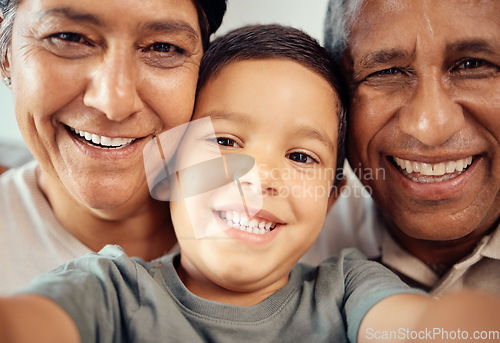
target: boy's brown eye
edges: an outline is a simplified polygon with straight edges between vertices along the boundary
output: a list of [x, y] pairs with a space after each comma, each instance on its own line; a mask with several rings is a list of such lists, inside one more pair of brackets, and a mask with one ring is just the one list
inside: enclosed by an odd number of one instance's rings
[[290, 153], [288, 156], [289, 159], [295, 162], [302, 163], [317, 163], [317, 161], [305, 153], [296, 152], [294, 153]]
[[237, 144], [236, 143], [233, 139], [221, 137], [217, 138], [217, 144], [224, 146], [233, 147]]

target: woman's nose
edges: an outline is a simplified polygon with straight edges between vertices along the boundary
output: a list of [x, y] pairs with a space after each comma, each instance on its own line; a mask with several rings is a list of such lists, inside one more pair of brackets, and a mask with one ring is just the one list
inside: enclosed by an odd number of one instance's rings
[[444, 85], [438, 72], [427, 74], [420, 79], [412, 99], [401, 111], [399, 118], [399, 126], [400, 130], [407, 134], [412, 136], [427, 146], [438, 146], [442, 144], [463, 128], [465, 121], [462, 107], [457, 103], [453, 99]]
[[84, 96], [84, 105], [95, 108], [107, 116], [107, 118], [113, 121], [122, 121], [143, 109], [143, 104], [137, 89], [138, 76], [136, 63], [138, 63], [132, 54], [124, 49], [110, 47], [103, 55], [101, 60], [96, 67], [91, 73], [91, 78]]

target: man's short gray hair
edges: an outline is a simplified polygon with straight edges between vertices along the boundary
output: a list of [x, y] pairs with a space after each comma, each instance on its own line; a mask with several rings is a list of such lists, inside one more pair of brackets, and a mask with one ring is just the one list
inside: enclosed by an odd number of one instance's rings
[[348, 38], [350, 33], [350, 29], [360, 16], [361, 6], [364, 0], [329, 0], [327, 10], [324, 26], [324, 46], [335, 59], [338, 62], [347, 48], [348, 46]]

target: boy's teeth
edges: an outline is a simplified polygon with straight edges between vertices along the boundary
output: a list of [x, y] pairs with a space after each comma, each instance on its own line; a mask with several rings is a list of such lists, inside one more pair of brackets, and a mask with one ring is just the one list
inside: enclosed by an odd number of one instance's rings
[[245, 215], [234, 211], [220, 211], [219, 214], [220, 218], [224, 220], [228, 225], [234, 228], [251, 233], [258, 234], [263, 234], [267, 233], [271, 231], [275, 228], [276, 224], [272, 222], [264, 220], [260, 220], [256, 218], [249, 218]]
[[116, 148], [125, 146], [130, 144], [136, 139], [130, 138], [112, 138], [104, 136], [101, 136], [87, 132], [86, 132], [71, 128], [71, 130], [81, 137], [87, 141], [92, 143], [96, 145], [100, 145], [105, 147]]
[[[472, 164], [473, 158], [474, 157], [470, 156], [459, 160], [436, 163], [432, 164], [428, 163], [405, 160], [394, 156], [393, 159], [400, 169], [404, 171], [405, 176], [417, 182], [437, 182], [444, 181], [459, 175]], [[428, 177], [432, 175], [432, 179]]]

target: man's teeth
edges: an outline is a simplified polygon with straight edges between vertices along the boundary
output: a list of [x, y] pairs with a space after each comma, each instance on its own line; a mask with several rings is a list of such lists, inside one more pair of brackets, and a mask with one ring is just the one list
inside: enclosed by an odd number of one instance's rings
[[263, 234], [267, 233], [271, 231], [276, 227], [276, 223], [264, 220], [259, 220], [255, 218], [248, 218], [247, 216], [234, 211], [220, 211], [219, 214], [220, 218], [226, 222], [230, 226], [236, 229], [242, 230], [250, 233], [259, 234]]
[[116, 148], [123, 147], [132, 143], [136, 139], [132, 138], [112, 138], [104, 136], [101, 136], [87, 132], [82, 131], [75, 129], [71, 130], [87, 141], [97, 145], [100, 145], [105, 147]]
[[405, 175], [414, 181], [419, 182], [435, 182], [444, 181], [459, 175], [471, 165], [473, 160], [473, 156], [458, 160], [436, 163], [435, 164], [405, 160], [394, 156], [393, 159], [398, 166], [405, 172]]

